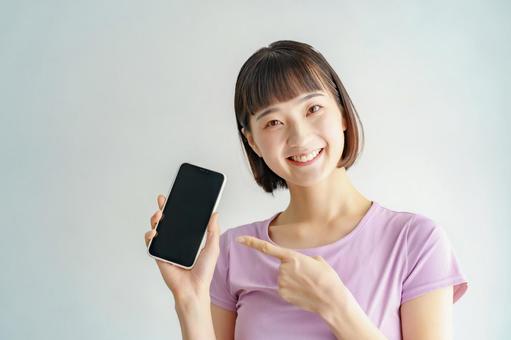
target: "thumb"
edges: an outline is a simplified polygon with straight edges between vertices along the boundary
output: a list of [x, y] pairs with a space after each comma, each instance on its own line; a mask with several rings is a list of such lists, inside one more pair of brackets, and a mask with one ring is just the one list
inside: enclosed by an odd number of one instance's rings
[[205, 247], [209, 248], [211, 247], [218, 246], [219, 244], [219, 233], [220, 231], [218, 223], [217, 224], [218, 218], [218, 212], [214, 212], [212, 215], [208, 224], [207, 231], [207, 238]]

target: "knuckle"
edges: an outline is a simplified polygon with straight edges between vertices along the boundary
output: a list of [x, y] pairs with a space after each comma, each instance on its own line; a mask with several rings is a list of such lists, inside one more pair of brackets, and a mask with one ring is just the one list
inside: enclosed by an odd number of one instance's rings
[[161, 218], [161, 214], [156, 213], [154, 214], [153, 214], [150, 220], [151, 225], [153, 228], [156, 224]]

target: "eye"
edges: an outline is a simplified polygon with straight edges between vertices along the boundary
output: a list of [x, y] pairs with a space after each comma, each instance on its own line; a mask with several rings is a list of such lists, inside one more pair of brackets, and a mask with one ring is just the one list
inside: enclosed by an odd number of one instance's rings
[[318, 111], [323, 107], [320, 105], [314, 104], [316, 105], [313, 105], [309, 108], [311, 109], [315, 107], [319, 107], [318, 108], [317, 110], [312, 113], [314, 113]]
[[[319, 111], [323, 106], [316, 104], [314, 105], [312, 105], [309, 109], [309, 111], [315, 107], [317, 107], [317, 110], [316, 110], [311, 113], [315, 113]], [[277, 126], [275, 125], [270, 123], [275, 122], [280, 122], [277, 120], [271, 120], [266, 124], [264, 128], [272, 127], [273, 126]]]
[[265, 128], [268, 127], [275, 126], [270, 123], [274, 122], [280, 122], [277, 120], [273, 120], [269, 121], [266, 125]]

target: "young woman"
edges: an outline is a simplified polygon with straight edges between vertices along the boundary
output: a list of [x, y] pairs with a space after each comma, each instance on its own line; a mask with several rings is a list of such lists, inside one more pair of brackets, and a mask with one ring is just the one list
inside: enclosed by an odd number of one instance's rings
[[[173, 293], [184, 339], [265, 339], [384, 339], [427, 340], [452, 339], [452, 306], [465, 292], [468, 286], [445, 232], [432, 219], [417, 213], [392, 210], [364, 197], [351, 183], [346, 171], [353, 165], [361, 150], [363, 130], [355, 109], [339, 77], [322, 55], [308, 44], [287, 40], [275, 42], [255, 52], [243, 65], [237, 79], [235, 94], [235, 109], [238, 131], [256, 182], [269, 194], [279, 187], [290, 190], [290, 201], [286, 209], [266, 219], [232, 228], [219, 235], [218, 214], [213, 214], [208, 226], [208, 239], [195, 267], [189, 271], [157, 261], [164, 280]], [[165, 196], [159, 195], [159, 208], [151, 219], [152, 230], [145, 234], [146, 245], [155, 234], [154, 226], [160, 218]]]

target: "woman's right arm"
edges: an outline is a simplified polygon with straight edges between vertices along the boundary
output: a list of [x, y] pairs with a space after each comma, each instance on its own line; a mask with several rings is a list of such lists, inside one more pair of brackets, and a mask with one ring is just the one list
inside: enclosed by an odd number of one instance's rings
[[209, 302], [209, 296], [198, 300], [194, 299], [187, 299], [176, 300], [175, 309], [179, 319], [183, 340], [207, 339], [234, 340], [234, 333], [237, 314], [229, 310], [224, 309]]
[[175, 309], [179, 319], [183, 340], [216, 340], [212, 319], [209, 296], [210, 295], [196, 298], [176, 298], [175, 303]]
[[[163, 261], [155, 260], [165, 282], [174, 295], [175, 309], [179, 318], [183, 340], [216, 340], [215, 329], [220, 340], [232, 339], [228, 334], [234, 334], [234, 312], [227, 311], [219, 312], [216, 306], [212, 309], [209, 294], [209, 290], [219, 253], [219, 240], [220, 228], [217, 223], [218, 213], [214, 212], [211, 217], [207, 227], [208, 235], [206, 242], [194, 266], [191, 270], [184, 269]], [[162, 209], [166, 199], [162, 194], [157, 197], [159, 208], [151, 217], [151, 230], [145, 233], [145, 242], [147, 247], [152, 238], [157, 236], [156, 226], [162, 215]]]
[[183, 340], [207, 339], [234, 340], [234, 334], [236, 318], [236, 313], [222, 308], [208, 302], [210, 297], [208, 296], [198, 300], [192, 299], [177, 299], [175, 305], [175, 309], [179, 319]]

